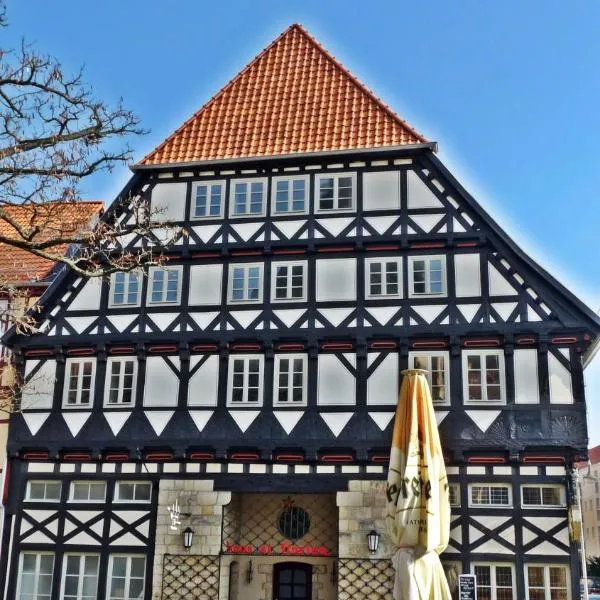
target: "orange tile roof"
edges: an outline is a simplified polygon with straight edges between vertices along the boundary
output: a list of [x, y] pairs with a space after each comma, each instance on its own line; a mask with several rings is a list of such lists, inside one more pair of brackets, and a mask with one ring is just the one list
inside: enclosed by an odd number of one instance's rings
[[328, 53], [301, 25], [295, 24], [287, 29], [185, 123], [138, 164], [155, 165], [219, 159], [425, 143], [426, 139], [399, 117]]
[[[103, 210], [103, 203], [96, 201], [80, 201], [72, 203], [57, 202], [35, 205], [9, 205], [0, 207], [8, 216], [22, 226], [39, 228], [39, 232], [33, 239], [38, 241], [71, 234], [87, 226], [93, 218], [99, 216]], [[4, 244], [0, 244], [0, 283], [31, 283], [44, 280], [50, 273], [55, 263], [26, 251]], [[21, 239], [15, 228], [0, 216], [0, 235], [4, 237], [17, 240]], [[53, 254], [66, 252], [67, 246], [56, 246], [50, 250]]]

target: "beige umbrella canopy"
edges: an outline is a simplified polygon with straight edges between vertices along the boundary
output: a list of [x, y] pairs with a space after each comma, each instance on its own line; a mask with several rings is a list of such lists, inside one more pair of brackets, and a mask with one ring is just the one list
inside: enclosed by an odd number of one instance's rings
[[449, 543], [450, 511], [447, 478], [435, 415], [425, 370], [410, 369], [402, 372], [403, 377], [395, 419], [386, 492], [387, 498], [387, 529], [392, 541], [398, 548], [392, 560], [396, 573], [394, 592], [394, 600], [451, 600], [451, 595], [439, 557]]

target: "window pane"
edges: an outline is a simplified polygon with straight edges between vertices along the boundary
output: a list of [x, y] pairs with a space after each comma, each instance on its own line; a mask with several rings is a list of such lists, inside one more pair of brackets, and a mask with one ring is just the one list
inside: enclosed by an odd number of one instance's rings
[[117, 496], [118, 500], [133, 500], [133, 496], [134, 492], [133, 484], [127, 483], [118, 483], [118, 494]]
[[145, 501], [149, 501], [151, 496], [151, 485], [146, 483], [139, 483], [135, 485], [135, 500]]
[[534, 487], [530, 487], [526, 486], [528, 487], [523, 487], [522, 494], [523, 492], [523, 503], [527, 505], [541, 505], [541, 492], [540, 488]]

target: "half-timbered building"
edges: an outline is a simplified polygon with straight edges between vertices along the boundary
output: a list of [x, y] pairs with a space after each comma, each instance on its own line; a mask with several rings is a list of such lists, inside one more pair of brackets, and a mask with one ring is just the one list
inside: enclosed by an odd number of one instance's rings
[[[128, 198], [139, 195], [161, 211], [160, 218], [183, 225], [188, 232], [170, 250], [166, 265], [97, 282], [65, 272], [42, 297], [41, 333], [26, 338], [10, 331], [6, 337], [25, 380], [20, 413], [12, 416], [2, 564], [4, 598], [89, 600], [94, 599], [348, 600], [391, 598], [391, 548], [384, 523], [384, 488], [393, 416], [402, 369], [427, 368], [447, 463], [452, 507], [451, 542], [443, 557], [452, 582], [460, 572], [476, 573], [480, 599], [578, 599], [579, 573], [576, 498], [570, 476], [573, 462], [586, 457], [587, 438], [583, 370], [596, 348], [599, 318], [518, 247], [436, 157], [436, 147], [391, 111], [298, 25], [292, 25], [169, 138], [133, 168], [133, 176], [105, 218], [130, 219]], [[379, 546], [370, 552], [367, 533], [378, 533]], [[140, 240], [129, 236], [120, 243], [136, 248]]]

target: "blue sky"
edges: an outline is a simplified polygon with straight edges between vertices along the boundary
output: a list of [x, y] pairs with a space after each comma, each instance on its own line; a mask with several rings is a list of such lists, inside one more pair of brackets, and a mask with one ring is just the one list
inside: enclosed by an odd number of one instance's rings
[[[600, 307], [600, 210], [596, 177], [600, 170], [600, 76], [600, 3], [595, 0], [544, 0], [485, 2], [478, 0], [411, 2], [404, 0], [362, 2], [345, 0], [295, 1], [242, 0], [214, 2], [195, 0], [105, 0], [98, 2], [75, 0], [8, 0], [10, 27], [2, 32], [3, 44], [18, 44], [22, 36], [60, 59], [67, 71], [85, 65], [86, 77], [98, 96], [108, 100], [122, 99], [152, 133], [131, 141], [137, 161], [190, 115], [292, 22], [302, 22], [335, 56], [427, 138], [440, 142], [440, 158], [529, 254], [597, 311]], [[125, 167], [108, 176], [96, 177], [86, 185], [85, 197], [110, 201], [130, 175]], [[599, 357], [587, 372], [587, 395], [592, 424], [600, 420], [600, 361]], [[600, 428], [591, 427], [591, 444], [600, 444]]]

